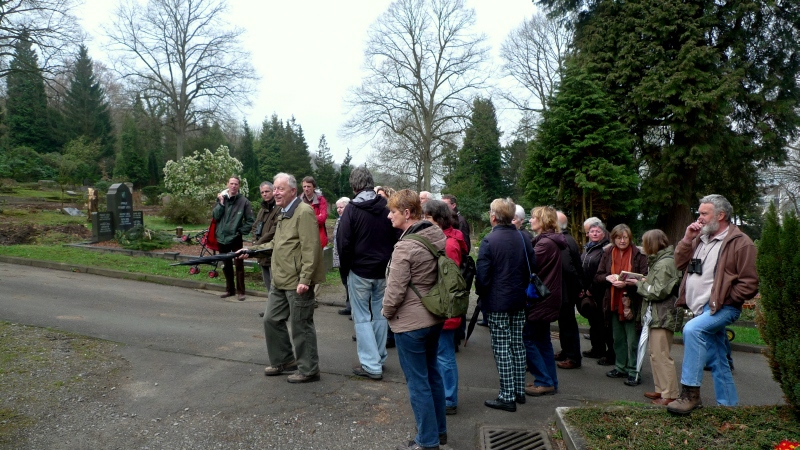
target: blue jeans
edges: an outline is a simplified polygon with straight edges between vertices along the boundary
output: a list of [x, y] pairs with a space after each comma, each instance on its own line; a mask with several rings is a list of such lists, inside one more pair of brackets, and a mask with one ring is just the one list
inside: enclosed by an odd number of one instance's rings
[[716, 399], [719, 405], [726, 406], [738, 406], [738, 395], [726, 354], [726, 337], [725, 327], [738, 320], [741, 313], [740, 309], [730, 306], [722, 306], [715, 314], [711, 315], [709, 305], [704, 305], [702, 313], [689, 321], [683, 329], [684, 353], [681, 381], [683, 385], [695, 387], [701, 386], [703, 375], [703, 368], [707, 362], [711, 369]]
[[558, 384], [554, 354], [550, 333], [550, 324], [545, 321], [528, 321], [523, 331], [523, 341], [525, 345], [528, 369], [535, 378], [534, 386], [554, 387], [557, 392]]
[[458, 403], [458, 369], [455, 354], [455, 334], [458, 329], [442, 330], [439, 340], [437, 357], [440, 374], [443, 380], [445, 396], [445, 402], [447, 407], [457, 407]]
[[382, 305], [386, 283], [386, 279], [368, 279], [359, 277], [351, 271], [348, 276], [348, 288], [357, 343], [357, 352], [359, 360], [363, 369], [372, 374], [382, 374], [382, 367], [387, 357], [386, 343], [387, 337], [388, 323], [381, 313]]
[[439, 339], [443, 324], [438, 324], [433, 326], [407, 332], [395, 333], [396, 344], [400, 364], [405, 376], [409, 393], [410, 403], [414, 414], [418, 432], [414, 442], [423, 447], [435, 447], [439, 445], [439, 434], [446, 433], [445, 398], [443, 382], [438, 369], [437, 355]]

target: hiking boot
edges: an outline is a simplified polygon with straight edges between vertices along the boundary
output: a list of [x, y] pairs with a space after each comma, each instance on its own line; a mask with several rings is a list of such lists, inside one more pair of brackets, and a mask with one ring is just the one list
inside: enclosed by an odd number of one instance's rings
[[285, 364], [274, 365], [267, 366], [264, 371], [266, 376], [275, 376], [280, 375], [285, 372], [297, 370], [297, 365], [296, 361], [292, 361]]
[[359, 365], [352, 370], [353, 374], [357, 376], [374, 380], [383, 380], [382, 374], [374, 374], [366, 371], [363, 367]]
[[318, 381], [320, 380], [320, 376], [319, 372], [309, 375], [303, 375], [298, 371], [293, 374], [288, 376], [287, 381], [290, 383], [305, 383]]
[[556, 392], [554, 386], [526, 386], [525, 391], [526, 395], [533, 396], [554, 395]]
[[681, 384], [682, 387], [680, 397], [667, 405], [667, 410], [671, 413], [679, 415], [688, 415], [695, 409], [702, 408], [702, 401], [700, 397], [700, 387], [689, 386]]

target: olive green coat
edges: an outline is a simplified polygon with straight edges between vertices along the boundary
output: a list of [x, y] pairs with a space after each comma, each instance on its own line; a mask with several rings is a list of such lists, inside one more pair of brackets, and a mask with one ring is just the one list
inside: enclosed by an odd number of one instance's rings
[[673, 247], [669, 246], [654, 255], [648, 255], [648, 273], [645, 279], [637, 283], [637, 292], [643, 300], [641, 315], [643, 321], [648, 306], [652, 306], [651, 311], [652, 318], [650, 328], [662, 328], [674, 331], [680, 331], [683, 323], [683, 308], [676, 308], [677, 295], [677, 287], [680, 282], [680, 272], [675, 268]]
[[325, 275], [316, 216], [312, 208], [301, 201], [295, 200], [286, 212], [279, 214], [275, 234], [271, 242], [252, 247], [252, 250], [272, 249], [271, 265], [272, 269], [272, 285], [281, 290], [295, 290], [298, 284], [315, 285], [324, 282]]

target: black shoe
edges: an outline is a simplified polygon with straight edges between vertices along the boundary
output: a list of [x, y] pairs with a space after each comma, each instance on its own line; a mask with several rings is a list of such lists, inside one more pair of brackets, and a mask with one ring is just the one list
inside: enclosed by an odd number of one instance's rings
[[368, 372], [364, 370], [362, 366], [358, 366], [352, 369], [353, 374], [357, 376], [374, 380], [383, 380], [382, 374], [373, 374]]
[[601, 357], [597, 362], [597, 364], [603, 366], [608, 366], [613, 365], [616, 363], [615, 362], [604, 356], [605, 357]]
[[[457, 413], [457, 407], [455, 406], [449, 406], [451, 407], [446, 407], [446, 415], [456, 415]], [[440, 445], [441, 443], [441, 438], [440, 440]]]
[[525, 404], [526, 402], [526, 396], [523, 392], [523, 394], [516, 394], [515, 397], [515, 402], [518, 404]]
[[641, 380], [634, 376], [628, 376], [626, 380], [624, 382], [625, 385], [630, 386], [636, 386], [640, 384], [641, 384]]
[[259, 317], [263, 318], [265, 314], [264, 312], [260, 312], [258, 313]]
[[386, 346], [386, 348], [394, 348], [396, 347], [396, 343], [394, 339], [387, 339]]
[[352, 335], [352, 340], [353, 342], [357, 341], [356, 335]]
[[440, 433], [439, 436], [440, 445], [446, 445], [448, 440], [447, 433]]
[[488, 400], [484, 402], [485, 406], [492, 408], [506, 411], [511, 412], [516, 412], [516, 403], [513, 401], [509, 401], [509, 402], [498, 399], [493, 400]]
[[583, 351], [582, 354], [583, 357], [598, 359], [603, 357], [603, 354], [600, 352], [595, 352], [592, 350], [588, 351]]
[[613, 369], [605, 374], [607, 375], [605, 376], [612, 378], [626, 378], [628, 375], [626, 373], [616, 370], [618, 369]]
[[340, 309], [337, 311], [339, 315], [351, 315], [351, 309], [345, 308], [341, 309]]

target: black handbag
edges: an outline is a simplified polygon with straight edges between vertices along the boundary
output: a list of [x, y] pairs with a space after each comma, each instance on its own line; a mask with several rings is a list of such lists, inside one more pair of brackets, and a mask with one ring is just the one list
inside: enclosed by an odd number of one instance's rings
[[536, 273], [532, 272], [531, 269], [530, 264], [524, 244], [524, 238], [521, 232], [520, 236], [523, 241], [523, 251], [525, 251], [526, 263], [527, 261], [530, 276], [529, 283], [526, 289], [527, 297], [532, 300], [542, 300], [552, 294]]

